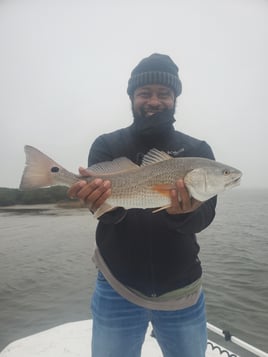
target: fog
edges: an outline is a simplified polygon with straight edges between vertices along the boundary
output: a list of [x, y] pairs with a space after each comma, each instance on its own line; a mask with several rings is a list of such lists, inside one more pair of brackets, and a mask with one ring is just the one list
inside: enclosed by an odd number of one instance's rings
[[138, 0], [131, 2], [120, 0], [0, 0], [0, 119], [1, 123], [0, 140], [0, 158], [1, 164], [0, 187], [18, 187], [25, 162], [24, 149], [25, 144], [34, 146], [52, 157], [67, 169], [77, 172], [79, 165], [86, 165], [89, 147], [98, 135], [129, 125], [132, 121], [129, 98], [126, 93], [127, 82], [131, 71], [141, 59], [155, 52], [167, 54], [177, 63], [183, 86], [182, 95], [178, 98], [175, 128], [190, 135], [205, 140], [211, 145], [217, 160], [238, 168], [243, 172], [241, 187], [247, 188], [251, 187], [268, 188], [268, 169], [267, 165], [268, 141], [268, 72], [267, 68], [268, 58], [268, 2], [264, 0], [167, 0], [163, 2]]

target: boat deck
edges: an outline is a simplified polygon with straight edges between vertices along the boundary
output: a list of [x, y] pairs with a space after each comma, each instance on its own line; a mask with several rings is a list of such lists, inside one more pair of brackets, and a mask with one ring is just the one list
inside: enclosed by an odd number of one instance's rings
[[[86, 321], [81, 321], [64, 324], [16, 341], [7, 346], [0, 354], [0, 357], [65, 357], [90, 357], [91, 330], [92, 326], [92, 320], [84, 320]], [[149, 326], [146, 336], [142, 351], [142, 357], [163, 357], [163, 356], [155, 338], [151, 337], [150, 335], [152, 328]], [[240, 357], [223, 348], [212, 349], [211, 340], [207, 349], [206, 357], [222, 357], [222, 350], [227, 351], [223, 353], [225, 356]]]

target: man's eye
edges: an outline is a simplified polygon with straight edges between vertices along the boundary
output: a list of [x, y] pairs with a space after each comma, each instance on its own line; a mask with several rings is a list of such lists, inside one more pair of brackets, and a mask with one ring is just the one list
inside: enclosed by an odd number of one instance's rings
[[144, 98], [148, 98], [150, 94], [147, 92], [140, 92], [139, 95], [140, 96]]
[[160, 93], [159, 96], [159, 98], [165, 99], [169, 97], [169, 93]]

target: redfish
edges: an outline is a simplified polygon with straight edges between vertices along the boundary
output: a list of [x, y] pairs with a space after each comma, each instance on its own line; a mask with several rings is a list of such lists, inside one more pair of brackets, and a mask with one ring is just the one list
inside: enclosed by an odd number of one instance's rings
[[82, 177], [68, 171], [49, 157], [32, 146], [25, 146], [26, 162], [20, 185], [20, 190], [26, 190], [57, 185], [70, 186], [79, 180], [83, 180], [90, 181], [96, 178], [100, 178], [111, 181], [112, 193], [109, 199], [98, 210], [94, 216], [98, 217], [115, 207], [134, 208], [158, 208], [156, 211], [170, 207], [170, 190], [175, 189], [175, 182], [179, 179], [183, 179], [189, 193], [195, 200], [204, 201], [224, 191], [240, 184], [242, 173], [237, 169], [210, 159], [197, 157], [188, 157], [174, 158], [164, 152], [152, 148], [144, 157], [140, 167], [124, 156], [111, 161], [103, 162], [91, 166], [87, 169], [89, 177]]

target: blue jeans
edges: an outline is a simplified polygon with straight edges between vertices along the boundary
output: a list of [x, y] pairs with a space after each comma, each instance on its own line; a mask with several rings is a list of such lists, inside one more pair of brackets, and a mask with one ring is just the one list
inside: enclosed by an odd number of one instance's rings
[[202, 292], [197, 303], [193, 306], [185, 309], [174, 311], [168, 311], [150, 310], [136, 305], [126, 300], [113, 289], [100, 272], [99, 272], [91, 304], [93, 320], [92, 343], [92, 357], [140, 357], [142, 346], [149, 321], [152, 323], [155, 336], [162, 351], [164, 357], [205, 357], [205, 353], [207, 342], [205, 302], [204, 293]]

